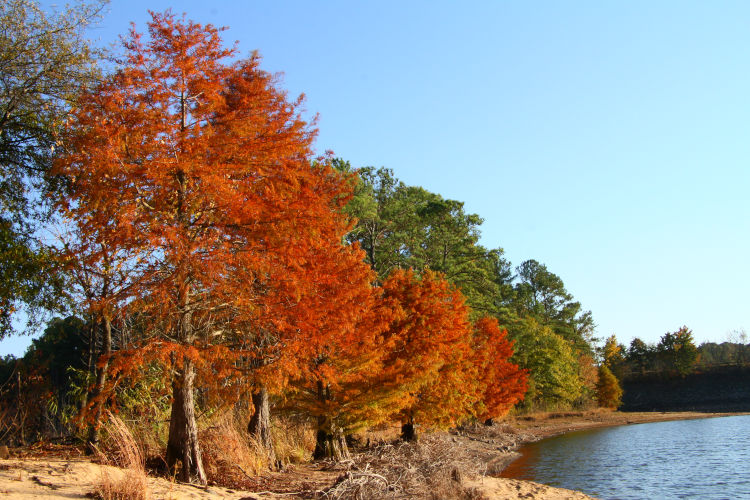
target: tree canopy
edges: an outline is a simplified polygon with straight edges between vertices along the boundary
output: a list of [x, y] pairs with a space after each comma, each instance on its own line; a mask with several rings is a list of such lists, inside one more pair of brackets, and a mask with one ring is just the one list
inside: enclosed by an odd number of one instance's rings
[[[478, 215], [465, 213], [463, 202], [445, 199], [420, 187], [408, 186], [397, 179], [390, 169], [366, 167], [357, 171], [359, 177], [353, 199], [348, 204], [345, 211], [358, 222], [348, 236], [349, 241], [359, 243], [366, 253], [367, 261], [376, 272], [380, 280], [384, 280], [394, 269], [413, 269], [416, 273], [428, 269], [441, 273], [462, 292], [475, 315], [502, 315], [505, 307], [502, 303], [504, 287], [510, 279], [509, 266], [501, 249], [488, 250], [479, 244], [481, 219]], [[339, 169], [346, 172], [351, 171], [351, 165], [339, 159], [336, 164]]]
[[131, 257], [120, 266], [139, 266], [140, 275], [129, 289], [128, 310], [151, 318], [142, 346], [120, 358], [116, 370], [139, 364], [136, 357], [149, 356], [176, 369], [167, 462], [182, 461], [184, 480], [193, 475], [203, 480], [192, 397], [196, 371], [204, 374], [199, 383], [218, 382], [231, 374], [236, 359], [260, 357], [262, 366], [275, 361], [274, 377], [297, 372], [304, 367], [298, 360], [312, 357], [335, 335], [349, 332], [370, 292], [370, 275], [357, 248], [340, 244], [348, 225], [339, 212], [350, 184], [324, 161], [312, 163], [311, 144], [316, 132], [299, 114], [300, 99], [289, 102], [273, 76], [260, 70], [258, 56], [231, 62], [235, 50], [222, 47], [218, 29], [179, 19], [171, 14], [153, 14], [146, 39], [134, 30], [125, 41], [125, 65], [79, 99], [67, 138], [70, 147], [57, 163], [56, 174], [64, 176], [70, 185], [59, 205], [94, 246]]
[[[92, 444], [106, 404], [123, 397], [122, 384], [144, 381], [139, 391], [158, 392], [169, 415], [165, 463], [185, 481], [206, 481], [198, 430], [199, 412], [231, 405], [254, 409], [249, 426], [272, 456], [270, 436], [260, 419], [272, 409], [306, 417], [316, 424], [316, 456], [345, 456], [345, 435], [379, 423], [401, 421], [405, 438], [415, 436], [415, 426], [443, 428], [474, 419], [490, 420], [503, 415], [526, 397], [532, 405], [581, 406], [593, 397], [593, 322], [557, 276], [535, 259], [513, 268], [501, 250], [480, 245], [482, 217], [466, 211], [463, 203], [399, 181], [389, 169], [355, 168], [331, 155], [314, 156], [315, 123], [302, 116], [303, 96], [291, 100], [276, 77], [262, 70], [258, 53], [243, 59], [221, 41], [221, 29], [167, 13], [152, 13], [145, 34], [133, 27], [123, 41], [123, 55], [111, 73], [98, 77], [91, 48], [78, 32], [97, 12], [86, 4], [69, 12], [60, 29], [70, 37], [48, 42], [52, 55], [67, 49], [76, 56], [59, 60], [66, 85], [32, 89], [24, 129], [5, 128], [8, 172], [19, 173], [18, 181], [39, 190], [45, 181], [56, 181], [47, 195], [65, 224], [57, 248], [43, 248], [21, 238], [19, 230], [30, 218], [28, 190], [7, 220], [7, 240], [0, 240], [0, 271], [9, 278], [0, 291], [0, 314], [10, 315], [15, 304], [39, 293], [25, 276], [44, 276], [34, 258], [54, 252], [54, 274], [66, 276], [65, 296], [82, 320], [51, 324], [49, 340], [86, 353], [86, 363], [78, 367], [89, 386], [79, 404], [95, 423], [89, 438]], [[48, 68], [40, 66], [38, 80], [48, 78]]]
[[11, 316], [25, 304], [33, 310], [29, 317], [33, 321], [40, 309], [53, 307], [60, 287], [54, 272], [52, 253], [34, 237], [35, 221], [43, 213], [39, 210], [45, 199], [44, 193], [56, 186], [50, 174], [51, 161], [57, 151], [66, 146], [60, 136], [65, 120], [81, 89], [92, 84], [98, 76], [97, 61], [99, 55], [85, 35], [86, 27], [96, 20], [105, 2], [78, 3], [58, 13], [48, 14], [34, 0], [7, 0], [0, 5], [0, 134], [0, 275], [0, 339], [11, 331]]
[[[593, 343], [594, 323], [590, 312], [584, 310], [567, 290], [561, 278], [548, 270], [546, 266], [532, 259], [525, 261], [514, 269], [504, 257], [502, 249], [487, 250], [480, 242], [482, 218], [475, 214], [466, 214], [462, 202], [446, 199], [421, 187], [409, 186], [397, 179], [390, 169], [365, 167], [357, 170], [353, 196], [344, 210], [357, 223], [348, 235], [348, 241], [359, 243], [366, 252], [367, 261], [383, 282], [395, 269], [410, 269], [419, 274], [427, 270], [439, 272], [465, 296], [473, 320], [487, 315], [496, 318], [514, 341], [517, 355], [514, 359], [529, 372], [530, 380], [540, 385], [531, 399], [541, 404], [570, 404], [593, 396]], [[555, 334], [554, 340], [546, 333], [540, 337], [560, 345], [563, 351], [551, 353], [549, 358], [542, 357], [540, 346], [529, 333], [543, 327]], [[567, 381], [553, 392], [549, 379], [551, 366], [556, 364], [557, 378]], [[333, 163], [340, 172], [353, 172], [351, 164], [337, 158]]]

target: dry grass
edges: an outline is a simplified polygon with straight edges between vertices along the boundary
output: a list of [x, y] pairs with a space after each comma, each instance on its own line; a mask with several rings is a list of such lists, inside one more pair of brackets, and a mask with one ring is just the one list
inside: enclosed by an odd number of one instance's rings
[[267, 471], [269, 467], [269, 460], [264, 450], [245, 430], [246, 423], [241, 416], [235, 417], [231, 411], [226, 411], [212, 418], [210, 425], [199, 433], [203, 456], [203, 463], [209, 482], [220, 485], [232, 485], [236, 483], [237, 476], [251, 477]]
[[274, 418], [271, 423], [271, 433], [277, 460], [282, 464], [286, 465], [290, 463], [304, 463], [310, 461], [315, 447], [315, 432], [312, 426], [308, 422], [285, 418]]
[[95, 486], [94, 497], [101, 500], [147, 500], [149, 496], [143, 453], [127, 427], [122, 420], [108, 412], [108, 421], [105, 428], [104, 452], [100, 452], [100, 457], [105, 464], [112, 465], [124, 469], [121, 474], [115, 474], [102, 467], [102, 477]]

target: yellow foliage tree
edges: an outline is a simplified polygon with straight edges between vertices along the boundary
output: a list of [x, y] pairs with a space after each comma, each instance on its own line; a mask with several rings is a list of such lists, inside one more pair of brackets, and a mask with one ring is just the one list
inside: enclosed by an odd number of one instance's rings
[[602, 364], [599, 368], [598, 372], [597, 393], [598, 404], [602, 407], [614, 409], [620, 407], [623, 391], [617, 379], [611, 371], [606, 365]]

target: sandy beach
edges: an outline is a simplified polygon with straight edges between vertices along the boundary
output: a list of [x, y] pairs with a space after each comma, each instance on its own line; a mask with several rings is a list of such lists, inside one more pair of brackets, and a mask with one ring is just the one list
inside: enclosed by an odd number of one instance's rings
[[[79, 459], [67, 460], [54, 459], [42, 460], [31, 459], [19, 460], [0, 460], [0, 496], [20, 500], [35, 500], [61, 498], [91, 498], [90, 494], [94, 491], [94, 486], [105, 474], [116, 480], [128, 472], [113, 467], [101, 465]], [[581, 493], [526, 481], [488, 477], [480, 477], [464, 480], [465, 486], [474, 489], [487, 499], [565, 499], [577, 500], [592, 498]], [[202, 487], [175, 483], [163, 478], [148, 477], [149, 498], [163, 500], [182, 500], [217, 499], [240, 500], [299, 498], [295, 495], [267, 493], [258, 494], [251, 492], [234, 490], [212, 486]]]

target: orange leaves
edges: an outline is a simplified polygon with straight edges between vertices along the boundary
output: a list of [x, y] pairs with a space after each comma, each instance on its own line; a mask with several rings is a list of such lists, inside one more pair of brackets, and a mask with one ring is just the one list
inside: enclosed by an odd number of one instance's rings
[[[81, 99], [70, 128], [68, 153], [56, 164], [56, 172], [72, 180], [68, 198], [59, 203], [81, 230], [83, 240], [105, 241], [108, 247], [141, 263], [124, 299], [130, 312], [144, 319], [146, 330], [140, 353], [155, 355], [162, 362], [179, 363], [179, 359], [191, 359], [200, 371], [209, 359], [213, 370], [201, 383], [216, 385], [232, 364], [242, 376], [249, 365], [264, 383], [282, 387], [289, 376], [318, 376], [333, 380], [348, 370], [341, 365], [313, 362], [339, 353], [349, 360], [358, 359], [379, 330], [367, 326], [376, 294], [370, 285], [373, 278], [358, 249], [341, 243], [349, 222], [337, 211], [352, 189], [348, 180], [334, 172], [326, 159], [313, 163], [311, 145], [317, 131], [300, 117], [301, 100], [289, 102], [273, 76], [259, 69], [259, 57], [230, 62], [235, 50], [222, 47], [218, 29], [154, 12], [145, 38], [133, 31], [125, 44], [127, 63]], [[132, 365], [145, 362], [139, 355], [122, 353]]]
[[[331, 156], [312, 160], [312, 143], [317, 131], [300, 117], [301, 99], [291, 103], [273, 76], [260, 69], [258, 56], [234, 62], [228, 60], [235, 50], [222, 47], [218, 29], [178, 19], [169, 13], [152, 15], [148, 38], [132, 33], [125, 45], [128, 63], [81, 99], [70, 128], [68, 153], [56, 163], [56, 173], [70, 179], [70, 190], [60, 206], [79, 231], [82, 245], [90, 249], [90, 262], [131, 274], [118, 289], [117, 300], [101, 304], [127, 304], [128, 313], [137, 316], [145, 332], [134, 350], [119, 352], [111, 362], [115, 377], [122, 377], [151, 362], [174, 370], [193, 365], [198, 376], [196, 383], [228, 397], [255, 382], [280, 391], [292, 382], [300, 399], [313, 394], [307, 408], [324, 408], [351, 423], [408, 415], [434, 425], [446, 425], [473, 411], [480, 395], [485, 395], [484, 411], [495, 414], [516, 399], [524, 375], [507, 361], [513, 350], [496, 324], [481, 321], [473, 329], [463, 296], [442, 277], [426, 269], [419, 278], [413, 271], [395, 271], [379, 289], [370, 285], [375, 278], [358, 246], [341, 244], [351, 222], [340, 210], [352, 194], [352, 179], [331, 169]], [[476, 381], [492, 378], [503, 391], [480, 387]]]
[[507, 332], [500, 329], [496, 319], [484, 317], [475, 322], [474, 347], [474, 362], [479, 371], [480, 403], [477, 407], [478, 416], [483, 419], [494, 418], [504, 415], [513, 405], [522, 400], [527, 389], [527, 371], [520, 368], [509, 360], [513, 353], [513, 342], [507, 339]]
[[[453, 425], [470, 416], [498, 416], [520, 399], [525, 391], [525, 373], [509, 361], [513, 347], [493, 319], [483, 319], [472, 325], [469, 320], [470, 311], [462, 295], [439, 274], [426, 270], [421, 277], [411, 270], [396, 270], [383, 284], [376, 302], [370, 300], [367, 308], [356, 308], [361, 319], [352, 323], [353, 329], [328, 339], [315, 364], [308, 378], [295, 384], [299, 389], [286, 404], [333, 421], [341, 428], [351, 430], [398, 418], [428, 426], [441, 427]], [[315, 380], [326, 390], [316, 389]], [[348, 316], [335, 316], [339, 322]]]
[[418, 420], [423, 423], [442, 426], [452, 423], [458, 418], [465, 415], [467, 408], [453, 397], [462, 391], [463, 376], [467, 373], [463, 362], [469, 358], [471, 329], [469, 321], [469, 309], [460, 293], [439, 275], [428, 270], [420, 279], [411, 271], [398, 270], [391, 274], [383, 285], [385, 300], [392, 303], [396, 313], [385, 336], [384, 348], [388, 350], [383, 362], [383, 376], [385, 383], [393, 385], [392, 402], [396, 407], [395, 412]]
[[430, 378], [445, 362], [449, 352], [462, 348], [461, 342], [466, 340], [470, 328], [468, 319], [469, 311], [460, 292], [452, 288], [449, 283], [436, 274], [428, 270], [421, 278], [417, 278], [414, 272], [398, 270], [391, 274], [383, 285], [385, 299], [394, 301], [397, 305], [398, 318], [392, 322], [388, 334], [388, 340], [392, 347], [392, 351], [385, 364], [395, 363], [402, 359], [410, 360], [409, 367], [405, 369], [424, 378]]
[[482, 318], [472, 327], [469, 321], [469, 310], [462, 295], [440, 275], [427, 270], [420, 279], [412, 270], [393, 272], [383, 285], [384, 301], [390, 302], [394, 310], [394, 318], [384, 336], [383, 347], [386, 351], [380, 376], [384, 386], [391, 386], [391, 393], [383, 397], [383, 403], [392, 405], [403, 418], [438, 427], [452, 425], [469, 416], [476, 415], [485, 418], [501, 415], [522, 398], [526, 388], [526, 373], [508, 360], [513, 354], [512, 343], [507, 340], [505, 331], [500, 331], [496, 319]]

